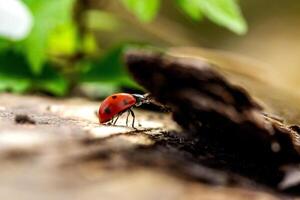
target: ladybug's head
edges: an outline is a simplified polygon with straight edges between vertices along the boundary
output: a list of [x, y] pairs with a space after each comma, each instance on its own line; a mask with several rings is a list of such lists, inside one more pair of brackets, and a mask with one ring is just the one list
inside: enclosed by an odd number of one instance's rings
[[135, 106], [139, 106], [145, 103], [150, 103], [150, 102], [147, 97], [146, 95], [136, 94], [132, 94], [133, 98], [134, 96], [136, 100]]

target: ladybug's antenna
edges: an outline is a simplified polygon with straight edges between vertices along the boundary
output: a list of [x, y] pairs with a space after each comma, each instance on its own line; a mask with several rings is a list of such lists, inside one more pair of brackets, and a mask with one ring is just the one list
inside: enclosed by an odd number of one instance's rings
[[135, 105], [138, 106], [142, 105], [143, 104], [150, 104], [150, 103], [155, 105], [159, 107], [163, 110], [166, 111], [170, 111], [170, 109], [164, 105], [156, 101], [154, 97], [149, 93], [147, 93], [143, 95], [139, 94], [131, 94], [136, 98], [136, 102], [137, 101]]

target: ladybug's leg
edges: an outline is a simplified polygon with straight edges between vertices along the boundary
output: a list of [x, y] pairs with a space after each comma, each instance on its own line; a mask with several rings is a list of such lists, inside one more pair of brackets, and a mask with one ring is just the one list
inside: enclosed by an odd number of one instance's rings
[[114, 126], [119, 118], [119, 116], [123, 113], [121, 113], [117, 115], [116, 119], [113, 123]]
[[115, 125], [120, 116], [124, 114], [124, 112], [120, 112], [120, 113], [115, 116], [117, 116], [116, 119], [113, 123], [113, 125]]
[[129, 110], [133, 118], [132, 124], [132, 128], [136, 128], [134, 126], [135, 119], [135, 115], [134, 112], [130, 109]]
[[129, 116], [131, 113], [129, 109], [127, 111], [126, 124], [126, 126], [128, 126], [128, 122]]
[[110, 125], [113, 123], [114, 117], [105, 124]]

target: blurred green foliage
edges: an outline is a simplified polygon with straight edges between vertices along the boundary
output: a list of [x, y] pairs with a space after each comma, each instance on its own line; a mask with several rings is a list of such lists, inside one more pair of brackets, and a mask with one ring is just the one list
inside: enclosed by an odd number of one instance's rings
[[57, 72], [52, 66], [46, 63], [38, 76], [36, 76], [28, 63], [23, 55], [11, 50], [1, 52], [0, 57], [0, 91], [8, 90], [13, 92], [20, 93], [30, 90], [39, 91], [46, 91], [52, 94], [59, 96], [63, 96], [67, 91], [67, 82], [62, 75]]
[[127, 9], [134, 13], [139, 19], [140, 20], [144, 22], [148, 22], [152, 20], [156, 15], [159, 9], [160, 5], [160, 0], [122, 0], [123, 4], [127, 7]]
[[[120, 87], [139, 88], [137, 84], [130, 79], [122, 63], [122, 55], [127, 46], [126, 43], [107, 50], [99, 48], [93, 30], [112, 31], [116, 31], [120, 23], [114, 14], [103, 10], [93, 10], [88, 7], [85, 13], [80, 13], [80, 16], [88, 20], [80, 20], [76, 19], [74, 11], [78, 2], [75, 0], [58, 0], [54, 1], [36, 0], [22, 0], [30, 9], [34, 17], [34, 26], [27, 38], [21, 41], [10, 41], [0, 37], [0, 91], [10, 91], [19, 93], [31, 91], [40, 91], [49, 93], [58, 96], [62, 96], [67, 95], [71, 88], [77, 85], [90, 85], [91, 87], [98, 86], [103, 91], [99, 96], [105, 96], [107, 92], [112, 92]], [[242, 16], [236, 0], [177, 0], [173, 2], [187, 15], [194, 20], [199, 21], [206, 17], [215, 23], [225, 27], [237, 34], [243, 34], [248, 30], [245, 21]], [[133, 14], [143, 23], [148, 23], [155, 19], [160, 8], [161, 0], [115, 0], [120, 2], [127, 10]]]
[[89, 66], [87, 71], [80, 74], [80, 81], [83, 82], [100, 82], [113, 84], [116, 83], [130, 87], [138, 88], [139, 86], [134, 82], [130, 79], [128, 75], [124, 69], [122, 59], [123, 52], [126, 50], [127, 46], [126, 44], [124, 45], [120, 45], [113, 48], [107, 51], [107, 53], [103, 56], [97, 59], [90, 59], [84, 62], [84, 65], [88, 65]]
[[200, 13], [201, 12], [208, 18], [214, 22], [229, 29], [234, 32], [238, 34], [244, 34], [247, 30], [246, 22], [245, 21], [242, 17], [238, 6], [236, 0], [191, 0], [188, 2], [194, 6], [192, 7], [199, 8]]
[[177, 0], [177, 3], [185, 13], [189, 16], [194, 20], [200, 20], [204, 17], [202, 12], [198, 5], [194, 3], [196, 3], [196, 1], [186, 0]]
[[48, 40], [51, 35], [59, 28], [66, 26], [71, 26], [72, 20], [72, 11], [75, 0], [44, 1], [40, 0], [23, 0], [28, 6], [32, 12], [34, 17], [34, 25], [32, 30], [29, 36], [21, 43], [22, 49], [29, 63], [33, 73], [37, 74], [41, 73], [43, 66], [47, 59], [47, 50]]

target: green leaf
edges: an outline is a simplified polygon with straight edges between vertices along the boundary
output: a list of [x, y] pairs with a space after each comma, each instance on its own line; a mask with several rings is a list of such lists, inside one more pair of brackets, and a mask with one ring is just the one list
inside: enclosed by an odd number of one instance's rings
[[81, 51], [86, 54], [89, 55], [95, 54], [98, 50], [98, 48], [96, 40], [95, 35], [89, 32], [86, 32], [82, 37], [81, 47]]
[[35, 90], [47, 92], [53, 94], [57, 96], [61, 96], [65, 95], [68, 90], [68, 83], [60, 74], [56, 72], [52, 66], [46, 64], [43, 69], [40, 75], [33, 74], [24, 56], [13, 51], [5, 51], [0, 54], [0, 91], [10, 91], [18, 93], [21, 93], [32, 90], [37, 91]]
[[229, 29], [230, 30], [238, 34], [245, 34], [247, 31], [247, 25], [242, 15], [239, 7], [236, 0], [189, 0], [194, 3], [193, 4], [198, 6], [207, 17], [214, 22]]
[[23, 43], [24, 47], [24, 52], [30, 65], [32, 71], [36, 74], [41, 73], [44, 64], [47, 60], [47, 46], [49, 37], [52, 32], [57, 26], [61, 26], [65, 24], [69, 24], [72, 19], [72, 10], [75, 0], [65, 0], [53, 1], [31, 0], [22, 0], [27, 4], [31, 10], [33, 14], [34, 18], [34, 25], [32, 30], [30, 34]]
[[26, 62], [24, 58], [12, 52], [8, 52], [4, 51], [6, 52], [1, 52], [0, 57], [0, 91], [6, 91], [6, 90], [19, 93], [28, 90], [31, 84], [31, 80], [27, 77], [31, 77], [30, 71], [26, 68]]
[[3, 50], [4, 51], [11, 47], [12, 43], [12, 42], [6, 39], [2, 38], [0, 38], [0, 54]]
[[158, 11], [160, 6], [160, 0], [122, 0], [122, 2], [127, 9], [136, 15], [139, 20], [143, 22], [149, 22], [154, 19], [157, 14]]
[[90, 61], [84, 65], [89, 65], [89, 69], [86, 71], [82, 73], [80, 78], [81, 82], [89, 82], [108, 83], [112, 83], [116, 85], [137, 88], [139, 87], [130, 77], [126, 70], [126, 68], [123, 62], [123, 52], [126, 47], [126, 45], [121, 45], [112, 49], [100, 58], [96, 60]]
[[72, 55], [76, 53], [78, 47], [77, 45], [78, 37], [77, 30], [74, 24], [70, 23], [71, 24], [67, 24], [60, 26], [58, 26], [53, 30], [48, 39], [48, 45], [47, 52], [51, 55], [57, 55], [62, 56], [60, 55], [68, 56]]
[[29, 89], [30, 87], [30, 82], [28, 79], [11, 77], [6, 75], [3, 75], [0, 71], [0, 80], [1, 78], [0, 86], [0, 91], [11, 91], [15, 93], [21, 93]]
[[100, 81], [104, 82], [111, 81], [115, 82], [116, 81], [125, 75], [125, 73], [124, 66], [122, 62], [122, 57], [123, 47], [119, 46], [121, 47], [114, 48], [109, 51], [99, 59], [93, 60], [89, 62], [90, 69], [86, 72], [82, 74], [81, 79], [83, 81]]
[[195, 4], [195, 1], [187, 0], [177, 0], [176, 2], [185, 13], [194, 20], [201, 20], [203, 17], [202, 11], [201, 10], [197, 4]]
[[33, 78], [32, 81], [32, 85], [31, 87], [33, 90], [44, 91], [48, 92], [56, 96], [63, 96], [67, 94], [68, 90], [68, 83], [66, 79], [56, 71], [55, 72], [54, 67], [48, 64], [44, 65], [42, 73], [38, 76]]

